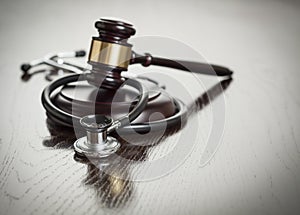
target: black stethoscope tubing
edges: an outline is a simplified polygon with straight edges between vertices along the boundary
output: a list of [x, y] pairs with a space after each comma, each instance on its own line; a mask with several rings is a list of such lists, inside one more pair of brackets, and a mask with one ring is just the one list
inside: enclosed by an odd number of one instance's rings
[[[178, 121], [184, 119], [186, 112], [186, 108], [180, 100], [174, 99], [174, 101], [177, 111], [174, 115], [165, 119], [151, 122], [147, 123], [130, 123], [140, 115], [145, 108], [148, 102], [148, 93], [142, 84], [138, 81], [134, 79], [127, 79], [125, 83], [130, 86], [134, 87], [138, 90], [140, 95], [137, 103], [132, 110], [126, 115], [115, 121], [118, 125], [114, 128], [109, 130], [109, 133], [119, 127], [122, 132], [130, 132], [134, 131], [139, 132], [147, 132], [155, 130], [158, 130], [167, 126], [172, 126], [178, 124]], [[81, 117], [73, 115], [62, 110], [55, 106], [51, 100], [51, 94], [58, 88], [65, 85], [73, 82], [82, 81], [86, 81], [86, 76], [81, 74], [75, 74], [63, 77], [54, 81], [46, 87], [42, 93], [41, 99], [43, 105], [47, 112], [48, 116], [49, 116], [62, 124], [66, 126], [73, 127], [73, 125], [79, 125]], [[84, 78], [78, 79], [83, 76]]]

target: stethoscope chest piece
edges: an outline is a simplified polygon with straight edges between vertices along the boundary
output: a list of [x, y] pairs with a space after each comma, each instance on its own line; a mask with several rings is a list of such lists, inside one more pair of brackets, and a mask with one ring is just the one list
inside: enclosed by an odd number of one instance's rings
[[116, 152], [120, 148], [120, 143], [113, 137], [107, 135], [107, 129], [111, 126], [113, 122], [111, 118], [107, 116], [103, 115], [89, 115], [81, 118], [80, 123], [82, 127], [86, 130], [86, 136], [82, 137], [75, 141], [74, 148], [78, 155], [84, 156], [90, 158], [97, 158], [106, 157]]

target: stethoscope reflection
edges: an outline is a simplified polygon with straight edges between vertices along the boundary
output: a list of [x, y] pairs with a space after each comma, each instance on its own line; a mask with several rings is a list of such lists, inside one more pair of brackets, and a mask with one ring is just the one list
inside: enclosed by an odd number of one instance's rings
[[[159, 133], [158, 133], [157, 137], [154, 131], [153, 138], [147, 140], [147, 145], [143, 145], [145, 141], [140, 134], [137, 138], [133, 135], [125, 140], [120, 137], [116, 134], [112, 134], [121, 142], [121, 146], [115, 155], [112, 155], [106, 158], [102, 158], [99, 160], [91, 160], [74, 154], [74, 159], [78, 162], [87, 165], [87, 171], [86, 176], [82, 183], [86, 186], [93, 188], [96, 192], [101, 204], [108, 208], [117, 208], [123, 206], [133, 198], [134, 194], [135, 186], [132, 175], [133, 173], [131, 167], [133, 163], [146, 162], [150, 151], [155, 148], [154, 146], [159, 145], [171, 135], [176, 133], [182, 129], [185, 125], [176, 126], [166, 130], [163, 136]], [[48, 118], [47, 121], [47, 126], [51, 136], [43, 140], [43, 145], [47, 147], [73, 149], [73, 144], [76, 139], [73, 129], [68, 128], [58, 125]], [[190, 117], [198, 112], [208, 105], [224, 91], [226, 90], [232, 81], [232, 77], [230, 77], [219, 82], [197, 98], [195, 101], [188, 106], [188, 111], [187, 118]], [[183, 123], [188, 123], [188, 120], [184, 120]]]
[[[102, 158], [95, 161], [79, 156], [75, 153], [74, 159], [79, 162], [87, 165], [87, 173], [85, 178], [82, 182], [84, 185], [94, 189], [96, 192], [97, 199], [101, 205], [103, 205], [108, 208], [118, 208], [124, 206], [132, 197], [134, 190], [134, 183], [131, 179], [130, 172], [130, 165], [127, 163], [120, 163], [118, 157], [113, 155], [106, 158]], [[140, 155], [145, 153], [139, 153]]]

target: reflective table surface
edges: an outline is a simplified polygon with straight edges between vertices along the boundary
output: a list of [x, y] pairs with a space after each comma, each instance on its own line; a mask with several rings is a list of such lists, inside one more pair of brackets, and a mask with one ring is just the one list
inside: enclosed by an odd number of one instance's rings
[[[2, 121], [0, 125], [0, 214], [299, 214], [300, 208], [300, 123], [299, 74], [300, 44], [300, 5], [295, 1], [282, 2], [278, 1], [245, 2], [241, 1], [217, 2], [179, 1], [149, 2], [132, 1], [125, 5], [121, 1], [101, 2], [59, 2], [51, 1], [43, 2], [30, 0], [25, 2], [19, 1], [2, 1], [0, 8], [1, 43], [0, 64], [0, 92], [1, 100], [0, 117]], [[114, 156], [100, 160], [84, 159], [75, 155], [72, 145], [76, 139], [72, 129], [61, 128], [47, 118], [40, 100], [42, 90], [49, 82], [45, 77], [50, 72], [49, 68], [43, 68], [30, 77], [23, 77], [19, 67], [21, 63], [43, 56], [49, 52], [88, 49], [91, 36], [96, 35], [93, 25], [94, 21], [103, 16], [121, 17], [135, 24], [139, 38], [149, 35], [159, 35], [185, 45], [184, 50], [192, 50], [201, 54], [189, 55], [175, 52], [182, 49], [155, 50], [155, 42], [147, 49], [159, 55], [196, 60], [200, 59], [230, 67], [235, 72], [232, 78], [219, 79], [156, 67], [134, 67], [131, 72], [155, 79], [165, 86], [168, 93], [184, 101], [188, 108], [188, 121], [179, 128], [143, 135], [125, 135], [120, 139], [122, 146]], [[65, 74], [50, 75], [54, 79]]]

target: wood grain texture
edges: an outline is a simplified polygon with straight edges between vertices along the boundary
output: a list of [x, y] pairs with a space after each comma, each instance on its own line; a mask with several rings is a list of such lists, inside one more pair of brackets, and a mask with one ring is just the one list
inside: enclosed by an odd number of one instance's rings
[[[120, 1], [104, 2], [94, 1], [90, 2], [52, 1], [43, 2], [31, 0], [27, 1], [0, 1], [0, 39], [1, 43], [0, 64], [0, 94], [1, 98], [0, 125], [0, 214], [162, 214], [299, 214], [300, 208], [300, 128], [299, 69], [300, 7], [297, 1], [225, 1], [182, 1], [134, 1], [130, 5]], [[72, 145], [75, 138], [70, 131], [52, 126], [47, 119], [40, 101], [41, 90], [48, 84], [43, 73], [34, 74], [27, 82], [22, 80], [19, 68], [20, 64], [41, 56], [48, 52], [88, 48], [90, 37], [95, 34], [93, 27], [94, 21], [103, 16], [123, 17], [136, 25], [138, 35], [159, 35], [174, 38], [192, 47], [211, 62], [229, 66], [235, 73], [232, 81], [224, 93], [215, 97], [211, 104], [205, 91], [217, 84], [218, 80], [197, 76], [204, 83], [210, 83], [208, 88], [194, 84], [195, 76], [175, 71], [171, 75], [191, 93], [197, 104], [191, 108], [189, 123], [181, 130], [165, 136], [127, 137], [139, 146], [124, 144], [116, 157], [95, 164], [74, 156]], [[213, 104], [219, 104], [224, 97], [226, 106], [225, 127], [220, 144], [216, 143], [217, 152], [205, 166], [200, 159], [205, 153], [205, 146], [214, 122]], [[137, 180], [143, 176], [156, 175], [149, 165], [173, 152], [176, 147], [185, 145], [192, 146], [187, 148], [187, 156], [179, 157], [175, 167], [170, 164], [176, 159], [160, 164], [159, 170], [169, 165], [174, 168], [159, 177]], [[190, 57], [170, 49], [157, 54], [174, 58]], [[180, 97], [181, 93], [175, 93], [178, 86], [158, 78], [165, 83], [170, 94]], [[169, 70], [149, 67], [150, 72], [169, 72]], [[209, 95], [218, 95], [218, 88], [213, 88]], [[142, 67], [135, 67], [132, 72], [139, 72]], [[192, 125], [197, 125], [197, 130], [193, 133]], [[153, 78], [158, 75], [146, 74]], [[188, 145], [196, 138], [195, 144]]]

